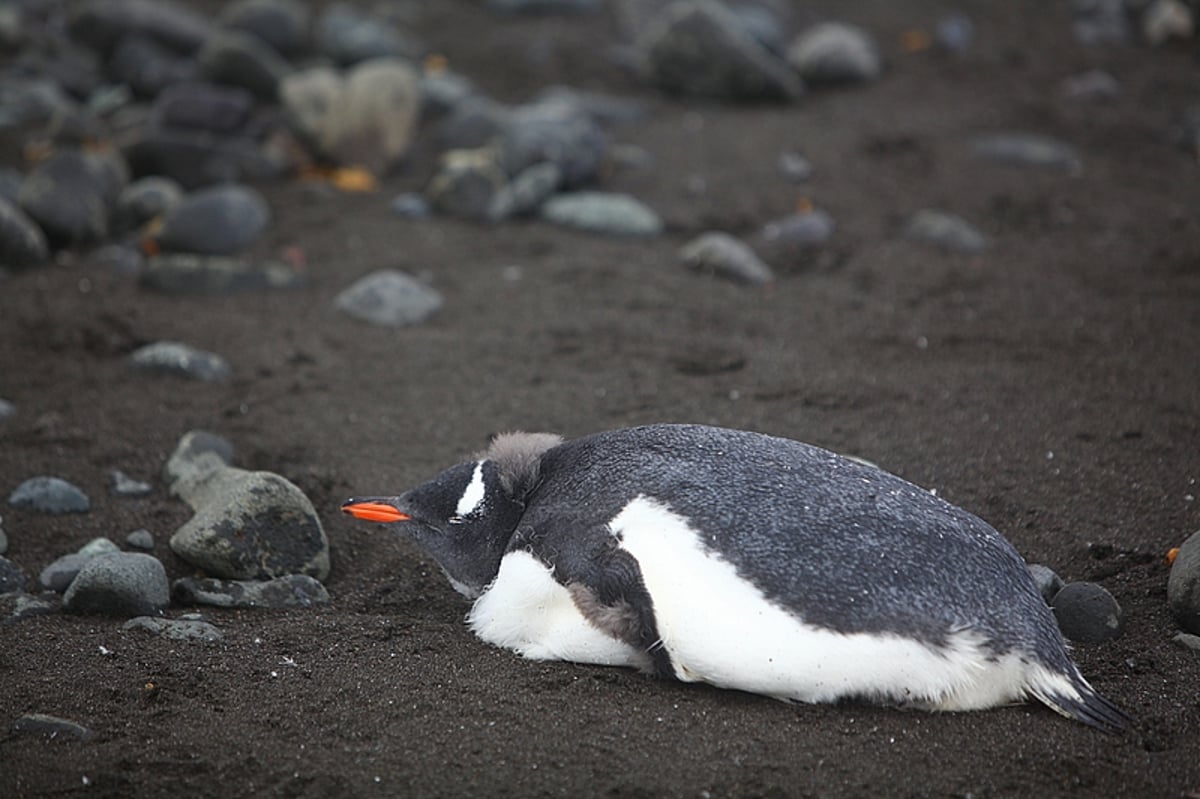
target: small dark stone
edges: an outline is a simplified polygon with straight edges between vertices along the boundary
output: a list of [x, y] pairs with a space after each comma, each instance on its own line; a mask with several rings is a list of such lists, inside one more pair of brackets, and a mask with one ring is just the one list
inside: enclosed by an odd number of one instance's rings
[[71, 244], [91, 242], [104, 238], [108, 234], [110, 212], [120, 191], [128, 179], [128, 168], [120, 157], [92, 154], [77, 150], [62, 150], [49, 157], [31, 172], [22, 184], [18, 197], [21, 208], [53, 239]]
[[392, 57], [415, 61], [422, 57], [425, 49], [420, 43], [379, 17], [364, 13], [347, 3], [334, 3], [326, 8], [317, 21], [314, 34], [317, 49], [343, 66], [377, 58]]
[[182, 57], [170, 49], [143, 35], [133, 34], [120, 37], [108, 62], [109, 74], [129, 87], [137, 96], [145, 98], [155, 97], [172, 85], [192, 80], [196, 73], [194, 60]]
[[127, 545], [133, 548], [145, 551], [153, 550], [155, 544], [153, 536], [148, 530], [140, 529], [132, 532], [127, 535], [126, 540]]
[[139, 34], [181, 54], [191, 54], [198, 50], [215, 30], [210, 22], [198, 13], [170, 0], [89, 0], [72, 8], [73, 13], [69, 21], [69, 31], [73, 39], [84, 43], [104, 54], [109, 53], [118, 41], [126, 35]]
[[232, 376], [232, 370], [228, 362], [221, 356], [210, 352], [200, 350], [183, 343], [170, 341], [161, 341], [146, 345], [130, 354], [130, 362], [139, 369], [185, 377], [205, 382], [219, 382], [227, 380]]
[[1052, 608], [1062, 634], [1070, 640], [1083, 643], [1098, 643], [1118, 638], [1122, 631], [1122, 611], [1114, 597], [1099, 584], [1087, 582], [1076, 582], [1068, 584], [1053, 597]]
[[293, 70], [289, 63], [268, 44], [254, 35], [239, 31], [223, 31], [210, 38], [197, 56], [197, 62], [201, 76], [216, 83], [245, 88], [262, 101], [271, 102], [276, 99], [279, 82]]
[[1170, 570], [1167, 586], [1168, 605], [1175, 620], [1181, 628], [1191, 633], [1200, 634], [1200, 530], [1193, 534], [1181, 545]]
[[1066, 584], [1063, 580], [1053, 569], [1041, 564], [1029, 564], [1028, 569], [1033, 580], [1041, 595], [1048, 605], [1052, 603], [1053, 599]]
[[26, 583], [26, 577], [22, 569], [14, 562], [0, 555], [0, 594], [19, 592], [23, 591]]
[[120, 470], [113, 470], [110, 474], [113, 493], [122, 496], [135, 497], [148, 495], [152, 490], [152, 486], [148, 483], [134, 479]]
[[220, 607], [249, 608], [296, 608], [328, 603], [329, 599], [327, 591], [321, 583], [308, 575], [292, 574], [265, 581], [256, 581], [182, 578], [174, 582], [172, 591], [173, 599], [182, 604], [202, 604]]
[[229, 255], [249, 246], [257, 240], [269, 225], [271, 218], [270, 209], [260, 193], [248, 187], [239, 185], [222, 185], [200, 190], [188, 196], [167, 214], [157, 237], [158, 244], [165, 250], [186, 252], [207, 255]]
[[70, 720], [43, 714], [25, 714], [17, 719], [12, 726], [13, 733], [39, 735], [56, 740], [72, 740], [87, 741], [94, 737], [94, 732], [81, 724]]
[[0, 266], [15, 268], [22, 268], [43, 263], [49, 258], [49, 247], [45, 236], [40, 227], [24, 212], [6, 199], [0, 197]]
[[220, 19], [225, 27], [250, 33], [262, 40], [284, 56], [292, 56], [302, 53], [308, 46], [310, 20], [307, 4], [292, 0], [238, 0], [223, 8]]
[[43, 569], [39, 577], [39, 583], [44, 588], [59, 593], [65, 592], [83, 567], [95, 555], [86, 555], [78, 553], [69, 553], [58, 558]]

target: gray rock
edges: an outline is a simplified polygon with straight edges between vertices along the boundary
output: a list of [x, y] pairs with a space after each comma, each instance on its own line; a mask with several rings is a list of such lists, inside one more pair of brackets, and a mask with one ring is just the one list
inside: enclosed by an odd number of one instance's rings
[[867, 82], [877, 79], [882, 72], [882, 58], [877, 45], [867, 32], [858, 27], [838, 22], [824, 22], [803, 31], [788, 48], [787, 60], [807, 83], [844, 83]]
[[1200, 653], [1200, 635], [1195, 635], [1181, 632], [1172, 637], [1172, 641], [1182, 647]]
[[1076, 0], [1072, 5], [1074, 13], [1072, 31], [1077, 41], [1087, 45], [1099, 45], [1122, 44], [1130, 40], [1131, 34], [1125, 0]]
[[218, 32], [207, 40], [197, 57], [198, 70], [202, 77], [215, 83], [244, 88], [264, 102], [273, 102], [277, 97], [279, 83], [294, 70], [289, 63], [265, 41], [249, 33], [233, 30]]
[[23, 593], [0, 595], [0, 613], [3, 617], [0, 622], [4, 624], [15, 623], [37, 616], [42, 616], [57, 612], [58, 606], [56, 602], [44, 596], [34, 595]]
[[1087, 582], [1068, 583], [1053, 598], [1051, 606], [1062, 634], [1070, 640], [1083, 643], [1099, 643], [1117, 638], [1122, 633], [1122, 611], [1114, 597], [1099, 584]]
[[1180, 547], [1170, 571], [1167, 586], [1168, 606], [1177, 624], [1185, 631], [1200, 635], [1200, 530], [1190, 536]]
[[377, 58], [393, 58], [416, 60], [422, 57], [424, 48], [421, 44], [381, 18], [364, 13], [347, 3], [334, 3], [326, 8], [317, 21], [314, 33], [316, 47], [322, 53], [342, 65], [350, 65]]
[[311, 503], [299, 488], [279, 475], [264, 471], [254, 472], [228, 467], [209, 472], [203, 479], [185, 486], [182, 495], [195, 511], [195, 515], [175, 532], [170, 541], [171, 548], [179, 557], [217, 577], [236, 579], [262, 579], [287, 574], [307, 574], [323, 580], [329, 573], [329, 547], [323, 527]]
[[[469, 79], [449, 69], [438, 69], [434, 70], [423, 70], [419, 75], [423, 110], [433, 116], [444, 114], [467, 102], [473, 97], [478, 96], [476, 87]], [[475, 142], [470, 144], [454, 146], [479, 146], [485, 142]]]
[[236, 258], [175, 253], [151, 257], [140, 277], [140, 283], [143, 287], [165, 294], [211, 296], [227, 294], [235, 292], [294, 288], [304, 283], [304, 276], [288, 264], [274, 261], [252, 261]]
[[113, 222], [114, 231], [121, 232], [135, 229], [157, 217], [161, 217], [178, 205], [184, 199], [184, 190], [178, 182], [167, 177], [159, 176], [149, 176], [135, 181], [123, 189], [117, 199]]
[[17, 410], [15, 405], [9, 401], [4, 399], [0, 399], [0, 422], [4, 421], [14, 416], [15, 416]]
[[1108, 100], [1117, 97], [1120, 93], [1120, 85], [1116, 78], [1110, 73], [1100, 69], [1092, 69], [1070, 76], [1062, 82], [1061, 93], [1065, 98], [1075, 100]]
[[534, 165], [547, 161], [560, 167], [562, 187], [569, 189], [578, 187], [594, 181], [604, 161], [608, 143], [606, 135], [592, 118], [571, 104], [551, 101], [518, 107], [509, 115], [503, 129], [501, 139], [501, 159], [508, 175], [514, 176]]
[[679, 250], [679, 256], [685, 265], [701, 273], [713, 275], [744, 284], [761, 285], [773, 282], [774, 274], [768, 265], [764, 263], [750, 247], [739, 239], [724, 232], [708, 232], [692, 240]]
[[1030, 564], [1028, 568], [1030, 575], [1044, 600], [1049, 606], [1057, 594], [1065, 585], [1063, 579], [1051, 568], [1041, 564]]
[[155, 97], [172, 85], [191, 80], [195, 77], [195, 65], [193, 59], [181, 56], [167, 47], [145, 36], [133, 34], [120, 38], [107, 62], [108, 74], [114, 79], [129, 87], [134, 94], [146, 98]]
[[69, 553], [58, 558], [43, 569], [39, 577], [39, 584], [44, 588], [59, 593], [64, 593], [83, 567], [93, 556], [76, 553]]
[[21, 268], [44, 263], [49, 257], [49, 247], [45, 236], [40, 227], [24, 212], [6, 199], [0, 198], [0, 267]]
[[113, 493], [120, 496], [133, 497], [147, 496], [152, 490], [152, 486], [147, 482], [136, 480], [120, 470], [111, 470], [110, 475]]
[[222, 185], [200, 190], [188, 196], [166, 214], [156, 240], [162, 249], [207, 255], [230, 255], [253, 244], [267, 228], [271, 219], [270, 209], [261, 194], [250, 187], [239, 185]]
[[169, 604], [169, 583], [162, 563], [148, 554], [117, 552], [97, 556], [87, 562], [64, 594], [63, 607], [66, 611], [83, 614], [99, 614], [130, 617], [157, 613]]
[[125, 631], [139, 630], [158, 635], [167, 639], [181, 641], [196, 640], [208, 643], [216, 642], [223, 638], [223, 634], [217, 627], [205, 621], [181, 619], [167, 619], [150, 616], [139, 616], [129, 620], [123, 624], [121, 629]]
[[170, 86], [156, 97], [151, 122], [154, 127], [161, 129], [192, 130], [225, 136], [245, 132], [258, 104], [250, 91], [236, 86], [220, 85], [199, 81], [191, 81]]
[[620, 236], [655, 236], [662, 232], [662, 222], [654, 211], [629, 195], [603, 192], [576, 192], [553, 196], [540, 207], [540, 217], [554, 223], [591, 232]]
[[141, 252], [132, 245], [115, 243], [101, 246], [92, 251], [88, 257], [88, 262], [98, 269], [102, 269], [120, 277], [133, 278], [140, 276], [145, 266], [145, 259]]
[[128, 546], [138, 550], [149, 551], [153, 550], [155, 543], [153, 536], [147, 529], [139, 529], [129, 533], [126, 537], [126, 543]]
[[800, 183], [807, 181], [811, 178], [814, 171], [812, 163], [802, 154], [792, 149], [781, 153], [777, 161], [778, 169], [783, 176], [790, 181]]
[[487, 7], [495, 12], [516, 14], [525, 13], [533, 14], [554, 13], [588, 13], [596, 11], [603, 7], [605, 0], [486, 0]]
[[58, 113], [70, 109], [73, 103], [59, 85], [50, 78], [29, 78], [7, 77], [0, 81], [0, 131], [44, 125]]
[[291, 574], [267, 581], [249, 581], [183, 578], [173, 583], [173, 598], [181, 604], [201, 604], [222, 607], [245, 608], [295, 608], [329, 603], [328, 593], [321, 583], [309, 576], [301, 574]]
[[964, 12], [952, 12], [939, 18], [935, 24], [934, 33], [934, 42], [938, 48], [945, 52], [958, 55], [966, 52], [973, 46], [975, 39], [976, 27], [972, 18]]
[[44, 513], [57, 514], [87, 512], [90, 508], [90, 502], [86, 494], [76, 486], [60, 478], [51, 476], [40, 476], [26, 479], [13, 491], [8, 500], [10, 505], [30, 508]]
[[23, 172], [15, 168], [7, 166], [0, 166], [0, 199], [5, 200], [14, 205], [16, 204], [20, 186], [24, 178]]
[[465, 98], [450, 108], [449, 113], [439, 124], [437, 131], [439, 149], [443, 151], [462, 150], [472, 150], [492, 145], [502, 134], [509, 117], [513, 112], [510, 107], [485, 96], [475, 95]]
[[763, 226], [756, 236], [765, 244], [785, 251], [808, 250], [823, 246], [831, 238], [838, 227], [827, 211], [816, 208], [799, 212], [769, 222]]
[[12, 725], [12, 732], [19, 734], [38, 735], [57, 740], [73, 740], [86, 741], [91, 739], [96, 735], [93, 731], [74, 721], [44, 714], [31, 713], [20, 716]]
[[420, 114], [420, 84], [415, 70], [408, 63], [396, 59], [382, 58], [360, 63], [343, 76], [328, 68], [320, 67], [293, 73], [280, 83], [280, 97], [286, 112], [296, 128], [319, 154], [338, 163], [361, 166], [379, 175], [398, 162], [407, 152], [412, 142]]
[[198, 50], [215, 30], [210, 22], [198, 13], [170, 0], [90, 0], [73, 7], [73, 13], [69, 21], [69, 30], [73, 38], [104, 54], [111, 52], [116, 42], [128, 35], [140, 35], [153, 40], [174, 51], [184, 54], [191, 54]]
[[14, 562], [0, 555], [0, 594], [23, 592], [26, 584], [26, 577], [22, 569]]
[[214, 473], [232, 464], [234, 451], [232, 444], [222, 437], [205, 431], [193, 430], [183, 435], [165, 466], [164, 472], [172, 494], [190, 502], [199, 485]]
[[119, 551], [119, 547], [107, 538], [96, 538], [76, 552], [61, 556], [43, 569], [39, 577], [39, 583], [43, 588], [59, 593], [65, 592], [86, 563], [95, 557]]
[[225, 7], [221, 12], [220, 21], [225, 27], [253, 34], [284, 56], [298, 55], [308, 47], [309, 39], [310, 17], [307, 5], [295, 0], [239, 0]]
[[122, 151], [135, 173], [166, 175], [189, 189], [212, 185], [279, 178], [291, 168], [287, 160], [263, 149], [252, 139], [243, 135], [216, 135], [204, 130], [166, 129], [151, 125], [144, 127], [123, 145]]
[[380, 326], [395, 327], [420, 323], [428, 318], [443, 306], [442, 296], [435, 289], [399, 270], [379, 270], [363, 277], [342, 291], [335, 300], [335, 306], [340, 310], [358, 319]]
[[558, 190], [562, 183], [562, 171], [555, 163], [548, 161], [530, 166], [515, 176], [494, 195], [487, 212], [488, 218], [495, 221], [517, 216], [534, 214], [542, 204]]
[[128, 168], [119, 156], [88, 153], [77, 150], [60, 150], [41, 163], [24, 179], [18, 197], [20, 208], [41, 227], [50, 238], [72, 244], [93, 242], [104, 238], [108, 234], [110, 212], [120, 191], [128, 180]]
[[988, 238], [960, 216], [936, 209], [922, 209], [912, 215], [905, 226], [904, 235], [911, 240], [934, 245], [948, 251], [970, 254], [975, 254], [986, 250], [990, 245]]
[[130, 363], [136, 368], [147, 371], [184, 377], [204, 382], [220, 382], [228, 380], [232, 377], [232, 369], [229, 364], [222, 356], [195, 348], [183, 343], [168, 341], [160, 341], [143, 346], [129, 355]]
[[428, 217], [431, 212], [429, 204], [422, 195], [412, 192], [407, 192], [397, 195], [392, 201], [389, 207], [392, 212], [398, 216], [411, 219], [422, 219]]
[[95, 537], [77, 551], [77, 554], [89, 558], [112, 553], [119, 552], [120, 548], [112, 541], [106, 537]]
[[971, 142], [970, 149], [975, 156], [999, 163], [1017, 166], [1042, 168], [1077, 175], [1082, 173], [1083, 165], [1077, 150], [1068, 144], [1052, 137], [1037, 134], [1017, 133], [996, 133], [977, 137]]
[[644, 104], [638, 100], [604, 93], [587, 91], [564, 85], [552, 85], [538, 92], [532, 105], [543, 108], [558, 107], [569, 113], [585, 115], [597, 123], [604, 126], [636, 123], [643, 120], [648, 113]]
[[802, 94], [803, 84], [783, 60], [772, 53], [748, 32], [737, 16], [722, 4], [711, 0], [677, 0], [656, 16], [641, 30], [636, 46], [644, 60], [649, 79], [664, 91], [718, 99], [733, 100], [769, 99], [790, 100]]
[[431, 206], [439, 212], [460, 218], [479, 220], [489, 219], [493, 205], [507, 183], [507, 174], [498, 161], [498, 153], [491, 147], [472, 150], [453, 150], [443, 153], [439, 162], [439, 169], [425, 189], [425, 194]]

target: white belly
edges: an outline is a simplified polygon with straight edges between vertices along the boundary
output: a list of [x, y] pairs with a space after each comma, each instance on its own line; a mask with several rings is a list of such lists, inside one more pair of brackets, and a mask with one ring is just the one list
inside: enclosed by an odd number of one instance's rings
[[630, 503], [609, 525], [623, 547], [637, 559], [647, 589], [652, 599], [659, 634], [678, 678], [792, 700], [820, 702], [853, 696], [886, 700], [945, 710], [987, 707], [1023, 697], [1031, 668], [1014, 655], [992, 663], [969, 630], [951, 636], [950, 647], [936, 649], [919, 641], [895, 635], [842, 634], [808, 624], [768, 601], [756, 587], [739, 577], [730, 563], [704, 549], [686, 520], [650, 499], [639, 498]]
[[506, 554], [502, 560], [497, 577], [475, 603], [467, 618], [469, 626], [484, 641], [514, 650], [528, 658], [539, 660], [563, 660], [594, 664], [643, 667], [648, 658], [629, 645], [599, 630], [582, 615], [568, 590], [553, 579], [550, 569], [527, 552], [518, 551]]

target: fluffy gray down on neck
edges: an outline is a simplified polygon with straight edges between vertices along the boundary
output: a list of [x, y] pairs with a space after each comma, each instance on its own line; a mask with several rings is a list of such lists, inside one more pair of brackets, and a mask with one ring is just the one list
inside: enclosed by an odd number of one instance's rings
[[561, 444], [563, 440], [561, 436], [549, 433], [508, 432], [497, 435], [491, 442], [487, 450], [480, 454], [479, 458], [490, 460], [496, 465], [503, 489], [513, 495], [524, 492], [534, 485], [538, 477], [541, 457], [546, 451]]

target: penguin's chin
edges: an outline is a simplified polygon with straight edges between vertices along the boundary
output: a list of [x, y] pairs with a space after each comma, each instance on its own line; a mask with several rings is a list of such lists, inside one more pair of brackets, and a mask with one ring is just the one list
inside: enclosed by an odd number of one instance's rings
[[356, 518], [368, 521], [382, 523], [392, 523], [411, 520], [411, 516], [401, 511], [389, 503], [375, 500], [356, 500], [350, 499], [341, 506], [342, 511]]

